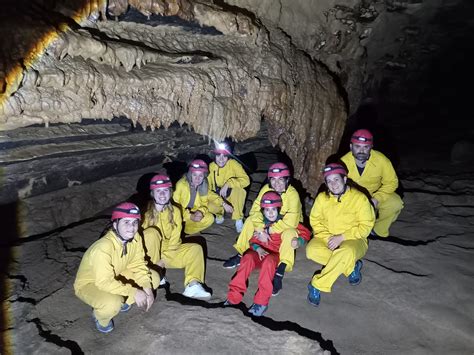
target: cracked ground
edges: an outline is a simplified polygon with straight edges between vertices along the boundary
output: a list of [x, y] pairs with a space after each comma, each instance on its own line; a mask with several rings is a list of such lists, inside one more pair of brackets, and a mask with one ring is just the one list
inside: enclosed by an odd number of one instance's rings
[[[234, 253], [232, 245], [236, 235], [232, 221], [227, 219], [222, 226], [214, 225], [201, 234], [207, 245], [207, 261], [206, 284], [214, 290], [210, 302], [192, 301], [183, 297], [183, 271], [167, 270], [170, 288], [158, 290], [156, 303], [147, 314], [136, 308], [115, 317], [115, 331], [105, 336], [95, 331], [91, 318], [91, 309], [74, 296], [72, 285], [82, 254], [98, 237], [108, 218], [105, 213], [61, 229], [26, 239], [2, 252], [9, 251], [10, 268], [5, 277], [8, 286], [3, 309], [8, 321], [2, 332], [4, 343], [16, 354], [116, 353], [243, 353], [262, 352], [285, 353], [317, 353], [323, 351], [346, 354], [364, 354], [413, 353], [422, 354], [471, 353], [474, 348], [474, 285], [473, 281], [474, 168], [464, 166], [447, 169], [435, 165], [429, 170], [406, 165], [402, 162], [399, 171], [404, 192], [405, 208], [392, 228], [390, 237], [386, 239], [370, 239], [368, 254], [364, 257], [363, 281], [358, 287], [350, 287], [345, 277], [339, 277], [330, 294], [323, 294], [320, 307], [314, 308], [306, 303], [306, 286], [312, 275], [320, 267], [305, 258], [304, 250], [298, 250], [295, 270], [285, 276], [282, 292], [271, 300], [267, 313], [260, 319], [250, 318], [245, 307], [223, 308], [227, 284], [235, 271], [222, 269], [222, 262]], [[266, 149], [254, 153], [259, 168], [253, 173], [249, 196], [250, 202], [259, 190], [269, 164], [277, 159], [277, 152]], [[244, 302], [249, 307], [256, 287], [256, 278], [253, 274]], [[312, 201], [306, 200], [305, 210], [308, 215]], [[136, 172], [138, 181], [143, 172]]]

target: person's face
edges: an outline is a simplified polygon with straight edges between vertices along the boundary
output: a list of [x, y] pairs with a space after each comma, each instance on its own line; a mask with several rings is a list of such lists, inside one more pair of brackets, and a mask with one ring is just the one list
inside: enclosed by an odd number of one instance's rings
[[204, 173], [199, 171], [193, 171], [191, 174], [191, 183], [193, 187], [197, 187], [202, 184], [202, 183], [204, 179]]
[[270, 222], [274, 222], [277, 219], [278, 215], [278, 208], [276, 207], [265, 207], [263, 210], [264, 215]]
[[339, 195], [343, 193], [346, 184], [347, 178], [342, 176], [339, 174], [333, 174], [328, 176], [327, 176], [325, 180], [326, 184], [327, 185], [330, 192], [335, 195]]
[[364, 161], [368, 160], [370, 156], [370, 152], [372, 148], [372, 144], [365, 144], [351, 143], [350, 146], [352, 153], [355, 158], [356, 159], [360, 161]]
[[225, 166], [229, 158], [227, 155], [223, 154], [217, 154], [215, 158], [215, 161], [218, 166], [222, 168]]
[[135, 218], [122, 218], [117, 221], [113, 222], [114, 227], [118, 232], [122, 238], [126, 240], [130, 240], [134, 237], [138, 230], [139, 223], [139, 219]]
[[277, 193], [281, 193], [285, 192], [287, 184], [287, 178], [285, 177], [273, 177], [271, 178], [270, 179], [270, 185]]
[[165, 205], [169, 202], [171, 195], [171, 189], [168, 187], [160, 187], [162, 188], [157, 188], [153, 190], [152, 191], [153, 196], [155, 203], [156, 203], [160, 205]]

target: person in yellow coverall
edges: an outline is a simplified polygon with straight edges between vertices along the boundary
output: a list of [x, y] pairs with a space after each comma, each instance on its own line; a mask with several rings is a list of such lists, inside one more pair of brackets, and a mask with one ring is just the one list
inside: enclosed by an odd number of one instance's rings
[[274, 191], [281, 195], [282, 201], [282, 207], [280, 213], [282, 217], [279, 221], [272, 225], [269, 230], [260, 234], [261, 240], [268, 239], [270, 234], [277, 233], [281, 233], [281, 244], [279, 250], [280, 258], [278, 267], [273, 282], [273, 295], [277, 295], [282, 288], [282, 281], [285, 271], [290, 271], [293, 269], [295, 257], [295, 249], [304, 245], [304, 240], [298, 238], [297, 226], [303, 220], [302, 207], [299, 195], [297, 191], [290, 183], [290, 170], [286, 164], [279, 162], [270, 166], [267, 175], [269, 182], [263, 186], [253, 204], [248, 217], [245, 222], [242, 231], [239, 235], [234, 247], [238, 253], [230, 258], [223, 264], [224, 268], [233, 268], [239, 265], [241, 257], [245, 251], [249, 248], [249, 242], [254, 233], [254, 227], [253, 219], [260, 217], [260, 202], [263, 195], [268, 191]]
[[191, 162], [187, 173], [177, 182], [175, 190], [173, 194], [173, 201], [180, 207], [185, 225], [184, 230], [186, 234], [193, 234], [198, 233], [212, 225], [214, 221], [214, 215], [222, 215], [224, 211], [232, 213], [232, 206], [223, 201], [221, 197], [208, 188], [208, 183], [206, 178], [208, 174], [208, 168], [207, 163], [200, 159], [196, 159]]
[[[229, 144], [219, 142], [213, 152], [215, 155], [215, 161], [210, 164], [209, 169], [208, 183], [210, 189], [220, 195], [222, 199], [229, 203], [233, 208], [232, 219], [235, 220], [235, 228], [238, 233], [242, 232], [243, 225], [244, 209], [246, 196], [246, 192], [245, 188], [250, 184], [250, 179], [240, 163], [229, 157], [233, 155]], [[224, 220], [224, 215], [217, 215], [215, 222], [220, 225]]]
[[114, 328], [113, 318], [120, 312], [127, 312], [133, 303], [148, 311], [155, 300], [151, 289], [159, 286], [160, 279], [158, 273], [148, 268], [145, 259], [145, 255], [141, 238], [138, 232], [140, 217], [140, 211], [137, 206], [131, 203], [125, 202], [115, 207], [112, 213], [111, 224], [104, 232], [102, 237], [88, 248], [84, 255], [80, 264], [74, 284], [75, 295], [93, 308], [93, 316], [97, 330], [104, 333], [111, 332]]
[[183, 295], [190, 298], [209, 299], [212, 295], [204, 289], [202, 285], [204, 281], [204, 256], [202, 248], [199, 244], [193, 243], [181, 243], [182, 219], [180, 209], [172, 204], [170, 200], [172, 193], [172, 184], [169, 177], [163, 174], [158, 174], [151, 179], [150, 186], [152, 200], [149, 205], [144, 217], [142, 225], [144, 232], [145, 251], [152, 265], [157, 265], [163, 268], [174, 268], [179, 269], [184, 268], [185, 279], [184, 282], [185, 288]]
[[362, 280], [361, 269], [363, 264], [361, 259], [365, 254], [368, 248], [367, 238], [375, 223], [375, 212], [367, 196], [356, 188], [355, 184], [348, 184], [346, 169], [340, 163], [334, 163], [324, 166], [323, 175], [328, 191], [318, 193], [310, 214], [310, 223], [313, 230], [314, 237], [308, 244], [306, 248], [307, 258], [324, 266], [319, 274], [315, 274], [308, 286], [308, 302], [315, 307], [320, 304], [321, 292], [331, 292], [332, 285], [341, 274], [348, 276], [350, 285], [358, 285]]
[[349, 171], [348, 177], [361, 186], [368, 190], [372, 198], [372, 202], [376, 208], [377, 214], [376, 222], [373, 231], [370, 233], [375, 236], [386, 237], [389, 235], [389, 229], [391, 225], [397, 218], [403, 208], [403, 203], [400, 197], [395, 191], [398, 186], [398, 179], [394, 169], [389, 159], [380, 152], [373, 149], [373, 135], [367, 129], [361, 129], [354, 132], [351, 138], [350, 151], [341, 158]]

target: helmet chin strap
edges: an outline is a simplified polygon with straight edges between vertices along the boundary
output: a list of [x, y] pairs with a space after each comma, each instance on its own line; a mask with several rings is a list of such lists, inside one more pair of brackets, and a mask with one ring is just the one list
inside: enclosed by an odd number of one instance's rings
[[163, 204], [158, 202], [154, 196], [153, 198], [154, 202], [156, 205], [165, 206], [169, 203], [169, 199], [166, 203]]
[[[122, 252], [121, 257], [124, 257], [122, 256], [127, 255], [127, 244], [134, 238], [130, 239], [127, 239], [123, 238], [117, 228], [114, 227], [115, 233], [118, 238], [122, 241]], [[117, 220], [117, 224], [118, 226], [118, 222]]]

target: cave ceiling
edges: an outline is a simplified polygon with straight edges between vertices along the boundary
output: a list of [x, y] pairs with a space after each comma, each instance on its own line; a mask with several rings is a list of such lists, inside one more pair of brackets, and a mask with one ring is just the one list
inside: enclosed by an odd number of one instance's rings
[[[428, 23], [442, 2], [376, 0], [268, 1], [232, 0], [225, 1], [157, 0], [54, 0], [14, 1], [8, 0], [1, 15], [0, 130], [5, 131], [37, 124], [44, 125], [79, 122], [84, 119], [110, 119], [124, 116], [143, 128], [166, 128], [175, 122], [189, 125], [194, 131], [211, 139], [232, 138], [238, 142], [257, 136], [263, 121], [268, 128], [268, 139], [291, 158], [296, 176], [311, 194], [315, 192], [320, 181], [319, 171], [326, 158], [337, 150], [348, 114], [353, 112], [364, 96], [380, 87], [384, 73], [405, 69], [414, 56], [400, 60], [400, 48], [407, 49], [421, 29], [413, 24]], [[438, 48], [433, 46], [426, 50], [429, 55]]]

